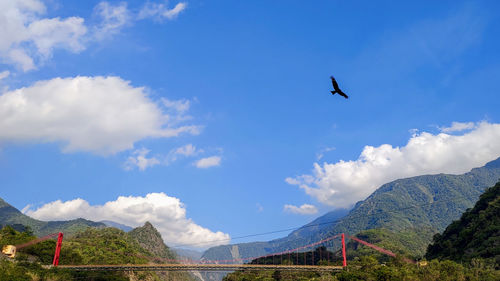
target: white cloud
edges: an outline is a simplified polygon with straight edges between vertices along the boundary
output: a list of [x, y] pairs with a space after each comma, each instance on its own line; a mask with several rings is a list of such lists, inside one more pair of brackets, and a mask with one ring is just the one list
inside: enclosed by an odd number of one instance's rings
[[151, 158], [147, 158], [147, 154], [151, 151], [145, 148], [140, 148], [142, 149], [135, 150], [132, 154], [132, 156], [129, 156], [124, 166], [125, 170], [131, 170], [137, 167], [139, 170], [143, 171], [147, 168], [160, 164], [160, 162], [157, 158], [153, 157]]
[[452, 122], [452, 125], [449, 127], [439, 127], [440, 131], [444, 133], [456, 132], [460, 132], [465, 130], [469, 130], [475, 128], [476, 124], [473, 122], [461, 123], [463, 122]]
[[304, 175], [286, 179], [287, 183], [299, 186], [308, 194], [324, 204], [340, 208], [349, 207], [356, 202], [365, 198], [381, 185], [396, 179], [426, 174], [446, 173], [457, 174], [464, 173], [475, 167], [483, 166], [486, 162], [499, 158], [500, 154], [500, 124], [481, 122], [475, 124], [473, 129], [461, 135], [452, 135], [441, 133], [435, 135], [427, 132], [415, 133], [404, 147], [394, 147], [388, 144], [384, 144], [377, 147], [365, 146], [361, 154], [357, 160], [345, 161], [341, 160], [335, 163], [325, 163], [321, 165], [315, 162], [312, 175]]
[[153, 18], [160, 21], [164, 19], [174, 20], [187, 6], [185, 2], [178, 3], [173, 9], [168, 9], [165, 4], [146, 3], [138, 14], [129, 11], [126, 2], [111, 4], [104, 0], [95, 6], [93, 14], [100, 19], [98, 23], [87, 26], [84, 19], [76, 16], [64, 18], [57, 17], [53, 18], [44, 17], [47, 8], [41, 0], [2, 0], [0, 4], [0, 28], [1, 32], [0, 49], [0, 63], [10, 64], [25, 72], [36, 69], [41, 63], [50, 58], [56, 49], [64, 49], [77, 53], [85, 49], [89, 43], [107, 38], [119, 32], [124, 26], [133, 25], [135, 20], [149, 18]]
[[24, 71], [35, 69], [37, 62], [42, 61], [50, 57], [56, 48], [66, 49], [73, 52], [78, 52], [84, 49], [82, 41], [87, 29], [84, 24], [84, 20], [79, 17], [71, 17], [63, 19], [59, 18], [39, 18], [46, 12], [46, 8], [42, 2], [38, 0], [13, 0], [9, 1], [0, 1], [0, 30], [2, 30], [2, 37], [0, 41], [0, 60], [4, 63], [12, 64]]
[[207, 168], [211, 167], [218, 166], [220, 165], [221, 157], [217, 156], [213, 156], [209, 157], [200, 159], [194, 163], [197, 168]]
[[196, 246], [202, 248], [229, 243], [230, 235], [219, 231], [215, 232], [196, 224], [190, 219], [186, 217], [186, 209], [183, 203], [177, 198], [168, 196], [164, 193], [150, 193], [143, 197], [139, 196], [120, 196], [114, 201], [107, 202], [103, 205], [90, 205], [87, 201], [80, 198], [63, 202], [59, 200], [46, 204], [37, 209], [33, 210], [28, 206], [23, 209], [25, 214], [37, 219], [44, 220], [66, 220], [78, 218], [83, 218], [95, 221], [109, 220], [134, 227], [142, 226], [147, 221], [151, 222], [159, 231], [167, 245], [180, 244], [186, 244], [190, 245], [212, 241], [219, 241], [205, 244], [201, 244]]
[[152, 167], [159, 164], [164, 165], [169, 165], [178, 160], [183, 158], [192, 157], [204, 152], [202, 149], [197, 149], [194, 145], [190, 144], [186, 144], [186, 145], [172, 149], [166, 156], [158, 155], [155, 157], [148, 158], [147, 155], [149, 154], [150, 150], [144, 148], [134, 151], [131, 156], [128, 157], [124, 164], [124, 170], [133, 170], [134, 168], [138, 168], [142, 171], [147, 168]]
[[98, 3], [94, 9], [94, 13], [102, 19], [99, 25], [95, 26], [95, 37], [99, 40], [104, 39], [117, 33], [126, 25], [131, 23], [131, 15], [127, 7], [127, 3], [123, 2], [113, 5], [105, 1]]
[[133, 148], [135, 142], [145, 138], [159, 138], [174, 137], [184, 133], [199, 134], [201, 127], [192, 125], [180, 126], [171, 122], [177, 116], [164, 113], [159, 104], [151, 100], [143, 87], [132, 87], [129, 82], [117, 77], [98, 77], [57, 78], [38, 82], [32, 86], [10, 91], [0, 95], [0, 143], [25, 141], [36, 142], [54, 142], [63, 143], [63, 152], [84, 151], [91, 152], [102, 155], [108, 155]]
[[170, 9], [164, 4], [153, 3], [147, 2], [141, 10], [138, 15], [138, 19], [152, 18], [160, 21], [166, 18], [170, 20], [175, 19], [182, 11], [186, 9], [188, 3], [182, 2], [176, 4], [174, 8]]
[[284, 211], [287, 212], [295, 214], [308, 215], [316, 214], [318, 212], [317, 208], [313, 205], [308, 204], [304, 204], [299, 207], [298, 207], [294, 205], [287, 204], [285, 205], [284, 206]]

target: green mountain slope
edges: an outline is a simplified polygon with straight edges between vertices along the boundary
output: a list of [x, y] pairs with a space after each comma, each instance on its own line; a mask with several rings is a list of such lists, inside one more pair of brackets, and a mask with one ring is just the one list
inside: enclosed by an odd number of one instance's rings
[[365, 230], [383, 228], [393, 233], [426, 230], [416, 234], [422, 237], [416, 245], [412, 245], [411, 253], [414, 255], [423, 254], [432, 237], [431, 233], [441, 232], [449, 223], [458, 218], [468, 208], [472, 207], [482, 193], [486, 188], [495, 184], [500, 178], [500, 158], [480, 168], [476, 168], [467, 173], [460, 175], [441, 174], [420, 176], [397, 180], [383, 185], [366, 199], [357, 203], [347, 215], [335, 220], [331, 212], [319, 218], [314, 222], [322, 222], [320, 227], [307, 230], [305, 226], [284, 238], [266, 242], [248, 243], [213, 247], [204, 252], [203, 259], [226, 259], [256, 256], [293, 248], [315, 242], [338, 233], [347, 233], [353, 235]]
[[[414, 259], [417, 259], [425, 255], [425, 248], [421, 245], [427, 245], [429, 241], [435, 233], [432, 229], [423, 227], [424, 228], [411, 228], [396, 232], [391, 231], [383, 228], [364, 230], [355, 235], [359, 239], [391, 251], [396, 254]], [[352, 261], [355, 257], [368, 256], [373, 256], [380, 261], [387, 261], [392, 258], [375, 250], [352, 240], [347, 240], [346, 251], [347, 259]]]
[[494, 260], [496, 267], [500, 268], [500, 181], [496, 185], [486, 190], [474, 207], [463, 214], [460, 219], [455, 221], [448, 226], [442, 234], [436, 234], [431, 245], [430, 244], [425, 258], [432, 259], [436, 258], [443, 259], [449, 259], [461, 262], [468, 262], [475, 258], [484, 258]]
[[[149, 222], [147, 225], [134, 229], [132, 235], [116, 228], [97, 228], [89, 227], [83, 231], [77, 233], [69, 239], [64, 239], [60, 257], [60, 264], [78, 265], [91, 264], [141, 264], [158, 263], [158, 259], [169, 254], [168, 248], [161, 239], [158, 232]], [[54, 253], [56, 240], [48, 240], [20, 250], [16, 256], [16, 263], [4, 258], [4, 262], [0, 262], [0, 272], [11, 271], [13, 274], [2, 280], [40, 280], [35, 278], [25, 278], [29, 276], [36, 276], [43, 280], [166, 280], [198, 280], [191, 273], [183, 272], [158, 273], [150, 272], [79, 272], [60, 270], [48, 270], [41, 267], [42, 264], [51, 264]], [[7, 244], [17, 244], [26, 242], [37, 238], [28, 232], [21, 233], [8, 226], [0, 230], [0, 246]], [[156, 255], [157, 250], [150, 251], [155, 246], [160, 250], [161, 257]]]
[[171, 251], [169, 247], [165, 245], [160, 233], [155, 229], [151, 223], [146, 222], [144, 226], [136, 228], [128, 232], [128, 236], [138, 243], [142, 248], [147, 250], [156, 257], [167, 259], [175, 259], [176, 257], [175, 253]]
[[6, 202], [0, 198], [0, 226], [10, 225], [14, 227], [17, 225], [22, 228], [22, 226], [29, 226], [33, 229], [38, 229], [45, 225], [45, 222], [39, 221], [32, 218], [23, 214], [17, 209]]
[[63, 232], [66, 237], [70, 236], [89, 227], [105, 227], [105, 224], [82, 219], [77, 219], [66, 221], [50, 221], [48, 222], [37, 220], [25, 215], [15, 208], [0, 198], [0, 227], [8, 225], [14, 227], [14, 229], [22, 231], [25, 226], [29, 226], [33, 231], [36, 236], [42, 236], [56, 232]]

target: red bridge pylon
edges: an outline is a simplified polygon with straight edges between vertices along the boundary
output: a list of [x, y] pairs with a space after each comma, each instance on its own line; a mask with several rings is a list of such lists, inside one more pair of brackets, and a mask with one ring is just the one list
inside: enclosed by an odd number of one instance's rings
[[63, 233], [61, 232], [59, 232], [56, 246], [55, 253], [53, 261], [53, 266], [58, 266], [59, 262], [60, 251], [61, 249], [63, 237]]

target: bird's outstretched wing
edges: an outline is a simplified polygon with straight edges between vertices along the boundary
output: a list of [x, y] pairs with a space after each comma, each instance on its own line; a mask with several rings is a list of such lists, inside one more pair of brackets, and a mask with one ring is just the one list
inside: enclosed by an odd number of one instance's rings
[[347, 99], [348, 99], [348, 96], [341, 90], [340, 89], [338, 84], [333, 76], [330, 76], [334, 90], [335, 91], [331, 91], [331, 92], [334, 96], [335, 93], [337, 93]]
[[344, 93], [341, 91], [337, 91], [337, 93], [347, 99], [348, 99], [348, 96]]
[[340, 91], [339, 86], [334, 77], [332, 76], [330, 76], [332, 83], [333, 87], [335, 90], [336, 91]]

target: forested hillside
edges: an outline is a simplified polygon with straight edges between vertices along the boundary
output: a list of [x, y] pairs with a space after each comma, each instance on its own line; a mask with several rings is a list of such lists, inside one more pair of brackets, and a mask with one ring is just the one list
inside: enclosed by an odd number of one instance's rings
[[[382, 228], [372, 229], [362, 231], [355, 235], [358, 238], [364, 241], [374, 244], [383, 248], [389, 250], [398, 255], [404, 256], [416, 260], [422, 258], [425, 254], [425, 247], [422, 247], [423, 244], [427, 245], [429, 237], [433, 237], [434, 231], [429, 228], [410, 228], [397, 232], [395, 232]], [[346, 247], [347, 258], [350, 259], [361, 256], [374, 256], [380, 261], [387, 261], [390, 257], [385, 255], [370, 248], [353, 241], [348, 240]]]
[[466, 211], [460, 218], [449, 225], [442, 234], [435, 234], [432, 245], [429, 245], [426, 257], [429, 259], [448, 259], [460, 262], [469, 262], [475, 258], [481, 258], [490, 260], [495, 263], [496, 269], [500, 268], [500, 181], [497, 184], [486, 191], [472, 209]]
[[[329, 273], [307, 272], [292, 273], [275, 270], [260, 272], [252, 272], [238, 271], [230, 274], [223, 279], [227, 281], [260, 280], [326, 280], [330, 281], [363, 280], [427, 280], [438, 281], [447, 280], [451, 281], [460, 280], [500, 280], [500, 181], [494, 186], [486, 190], [472, 209], [467, 210], [460, 219], [451, 223], [442, 234], [435, 234], [433, 244], [429, 245], [426, 257], [432, 261], [425, 261], [415, 264], [404, 260], [401, 256], [409, 256], [408, 249], [419, 244], [421, 239], [418, 235], [422, 230], [417, 231], [405, 230], [396, 233], [386, 229], [373, 229], [362, 231], [356, 235], [360, 239], [392, 251], [397, 254], [396, 258], [379, 253], [368, 247], [352, 241], [347, 244], [347, 270]], [[313, 259], [311, 251], [294, 256], [274, 257], [269, 257], [252, 261], [252, 263], [290, 263], [296, 261], [312, 261], [316, 264], [331, 264], [330, 259], [334, 252], [327, 256], [316, 254]], [[321, 251], [318, 247], [315, 252]], [[338, 251], [335, 256], [340, 256]]]
[[[395, 233], [404, 233], [415, 232], [416, 240], [405, 251], [415, 256], [424, 254], [427, 246], [431, 242], [433, 234], [444, 230], [446, 226], [454, 220], [458, 219], [465, 210], [472, 207], [486, 188], [495, 184], [500, 178], [500, 158], [486, 164], [482, 167], [473, 169], [469, 172], [461, 175], [451, 175], [447, 174], [427, 175], [397, 180], [383, 185], [366, 199], [357, 203], [347, 215], [340, 218], [335, 216], [338, 211], [326, 214], [284, 238], [267, 242], [249, 243], [214, 247], [206, 251], [202, 257], [209, 259], [226, 259], [256, 256], [289, 249], [308, 244], [339, 233], [347, 233], [354, 235], [364, 230], [373, 229], [383, 229]], [[239, 256], [233, 254], [238, 252]]]
[[[60, 256], [60, 265], [109, 264], [143, 264], [164, 262], [163, 258], [175, 256], [163, 242], [157, 231], [149, 222], [145, 226], [134, 229], [132, 235], [116, 228], [94, 228], [90, 227], [77, 233], [71, 238], [63, 240], [63, 245]], [[29, 247], [21, 249], [16, 256], [15, 262], [2, 256], [0, 263], [0, 280], [66, 280], [81, 279], [88, 280], [92, 279], [101, 280], [128, 280], [132, 279], [145, 280], [198, 280], [192, 274], [185, 272], [158, 273], [150, 272], [74, 272], [55, 268], [49, 269], [43, 268], [42, 265], [51, 264], [54, 254], [56, 240], [48, 240]], [[0, 230], [0, 245], [20, 244], [37, 238], [30, 232], [19, 232], [8, 226]]]

